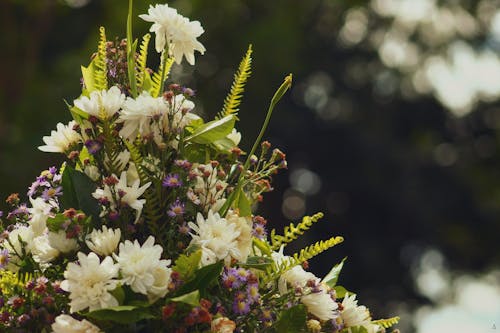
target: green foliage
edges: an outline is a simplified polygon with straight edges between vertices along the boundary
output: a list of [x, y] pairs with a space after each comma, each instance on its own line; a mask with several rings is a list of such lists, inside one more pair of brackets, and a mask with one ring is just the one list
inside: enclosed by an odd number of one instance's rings
[[298, 236], [303, 235], [305, 231], [309, 230], [312, 225], [323, 217], [323, 213], [318, 213], [312, 216], [307, 216], [303, 217], [302, 221], [296, 226], [292, 223], [284, 228], [283, 235], [276, 235], [276, 230], [272, 229], [270, 236], [272, 248], [272, 250], [277, 250], [282, 246], [280, 245], [285, 245], [298, 238]]
[[336, 284], [344, 263], [347, 258], [346, 256], [341, 262], [335, 265], [327, 275], [323, 278], [322, 282], [326, 283], [329, 287], [333, 288]]
[[152, 319], [156, 317], [151, 313], [151, 310], [147, 307], [143, 307], [127, 305], [120, 306], [112, 307], [96, 310], [83, 315], [87, 317], [92, 318], [98, 320], [115, 322], [121, 324], [129, 324], [137, 322], [144, 319]]
[[381, 319], [373, 321], [371, 322], [374, 324], [381, 326], [386, 329], [391, 327], [391, 326], [395, 325], [399, 322], [400, 318], [401, 317], [395, 316], [397, 317], [394, 317], [386, 319]]
[[168, 77], [168, 72], [169, 74], [172, 64], [173, 66], [174, 59], [163, 54], [162, 56], [161, 64], [157, 72], [153, 73], [151, 79], [151, 83], [150, 94], [154, 97], [158, 97], [163, 91], [163, 87], [164, 83]]
[[300, 332], [307, 332], [307, 327], [306, 323], [307, 313], [306, 309], [304, 305], [297, 305], [283, 311], [277, 321], [273, 326], [277, 333]]
[[100, 208], [96, 199], [92, 197], [92, 193], [96, 190], [96, 186], [88, 176], [81, 172], [77, 171], [70, 166], [66, 165], [62, 175], [62, 179], [63, 195], [61, 199], [61, 208], [64, 209], [72, 208], [83, 211], [88, 216], [92, 216], [96, 222], [99, 218]]
[[267, 257], [255, 256], [251, 256], [253, 257], [248, 257], [246, 262], [244, 263], [238, 263], [237, 266], [242, 267], [250, 269], [255, 269], [262, 270], [266, 271], [270, 266], [274, 264], [274, 262], [271, 258]]
[[344, 298], [347, 293], [352, 294], [354, 293], [348, 291], [345, 287], [338, 285], [337, 285], [332, 288], [335, 290], [336, 296], [338, 298]]
[[222, 261], [217, 262], [217, 263], [205, 266], [197, 270], [196, 271], [192, 280], [188, 282], [181, 286], [177, 293], [181, 295], [188, 293], [192, 291], [199, 290], [202, 297], [204, 296], [206, 289], [210, 287], [218, 278], [222, 272], [224, 265]]
[[296, 265], [301, 264], [308, 260], [325, 251], [334, 246], [344, 241], [343, 237], [338, 236], [336, 237], [332, 237], [325, 241], [319, 241], [312, 245], [308, 246], [300, 251], [299, 253], [295, 253], [293, 256]]
[[99, 32], [100, 37], [99, 39], [97, 53], [94, 62], [95, 67], [94, 72], [94, 82], [96, 90], [107, 90], [108, 85], [107, 80], [107, 71], [106, 50], [106, 46], [107, 40], [104, 27], [100, 27]]
[[251, 206], [251, 202], [250, 201], [245, 193], [242, 188], [239, 188], [239, 190], [237, 194], [237, 199], [235, 202], [237, 203], [237, 207], [239, 211], [239, 215], [243, 217], [246, 217], [251, 216], [252, 212]]
[[247, 81], [251, 74], [251, 64], [252, 60], [251, 56], [252, 52], [252, 45], [249, 45], [248, 49], [245, 55], [240, 63], [237, 71], [234, 75], [234, 79], [229, 93], [225, 99], [224, 104], [222, 110], [218, 113], [217, 118], [218, 119], [222, 118], [229, 115], [236, 115], [239, 109], [238, 108], [241, 102], [242, 96], [243, 98], [244, 87]]
[[181, 254], [177, 259], [172, 269], [179, 273], [181, 280], [188, 281], [192, 279], [201, 259], [202, 252], [200, 249], [189, 255]]
[[141, 91], [143, 87], [146, 76], [147, 75], [146, 70], [147, 61], [148, 47], [151, 36], [148, 32], [143, 38], [141, 43], [139, 47], [139, 53], [136, 64], [136, 77], [138, 90]]
[[187, 142], [191, 142], [203, 144], [209, 144], [213, 142], [221, 139], [227, 136], [231, 132], [234, 127], [235, 119], [233, 115], [229, 115], [223, 118], [211, 121], [200, 126], [194, 129], [193, 133], [184, 140]]
[[195, 291], [176, 297], [167, 300], [166, 302], [175, 302], [182, 303], [190, 305], [194, 307], [199, 305], [200, 295], [199, 291], [195, 289]]

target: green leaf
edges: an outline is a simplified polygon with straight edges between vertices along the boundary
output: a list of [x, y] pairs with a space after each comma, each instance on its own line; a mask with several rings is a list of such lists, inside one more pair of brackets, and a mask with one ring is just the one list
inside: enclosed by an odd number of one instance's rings
[[188, 293], [192, 291], [199, 290], [202, 295], [205, 289], [211, 286], [212, 283], [215, 282], [220, 275], [225, 264], [221, 261], [214, 264], [208, 265], [203, 267], [196, 271], [192, 280], [181, 286], [177, 293], [181, 295]]
[[175, 271], [179, 273], [182, 280], [187, 281], [191, 280], [195, 272], [199, 265], [201, 259], [202, 251], [198, 250], [188, 256], [184, 254], [180, 255], [176, 261], [174, 266], [171, 268]]
[[198, 290], [195, 290], [195, 291], [173, 298], [167, 300], [167, 301], [184, 303], [190, 305], [194, 307], [199, 305], [200, 294]]
[[265, 240], [261, 240], [257, 238], [253, 238], [253, 245], [255, 246], [264, 254], [271, 256], [272, 251], [270, 246]]
[[184, 157], [188, 160], [193, 163], [199, 163], [203, 164], [207, 162], [207, 153], [208, 151], [205, 146], [198, 144], [192, 144], [188, 146], [187, 146], [184, 151]]
[[62, 229], [62, 225], [67, 221], [67, 219], [62, 213], [58, 213], [53, 217], [48, 217], [46, 223], [48, 230], [54, 232], [58, 233], [57, 232]]
[[241, 267], [248, 268], [258, 269], [261, 270], [266, 271], [267, 268], [273, 264], [274, 264], [274, 262], [271, 258], [267, 257], [253, 256], [252, 257], [248, 257], [246, 263], [238, 263], [237, 265]]
[[204, 124], [196, 128], [190, 136], [185, 139], [186, 142], [193, 142], [203, 144], [209, 144], [221, 139], [227, 136], [231, 132], [234, 127], [235, 119], [233, 115], [229, 115], [221, 119], [212, 121]]
[[240, 216], [243, 217], [251, 216], [252, 212], [251, 207], [251, 203], [250, 201], [241, 187], [238, 194], [237, 208], [238, 207]]
[[338, 285], [337, 285], [332, 288], [334, 289], [336, 293], [336, 297], [339, 298], [343, 298], [345, 297], [347, 293], [352, 294], [354, 293], [348, 291], [345, 287]]
[[62, 177], [63, 195], [61, 199], [61, 205], [63, 209], [73, 208], [78, 210], [82, 210], [87, 216], [92, 216], [96, 222], [99, 218], [100, 208], [96, 199], [92, 197], [92, 193], [96, 190], [96, 186], [88, 176], [81, 172], [75, 170], [66, 164]]
[[335, 265], [328, 274], [324, 277], [322, 281], [332, 288], [335, 286], [338, 280], [339, 275], [343, 267], [343, 265], [347, 257], [344, 257], [341, 262]]
[[85, 89], [89, 92], [96, 90], [95, 85], [95, 60], [92, 60], [88, 67], [81, 66], [81, 68], [83, 79], [85, 85]]
[[277, 333], [300, 332], [306, 332], [307, 330], [306, 319], [307, 315], [305, 305], [296, 305], [282, 312], [274, 326]]
[[227, 153], [233, 148], [236, 146], [232, 140], [226, 137], [223, 138], [213, 142], [214, 147], [219, 151], [222, 152]]
[[117, 300], [119, 304], [123, 304], [123, 303], [125, 299], [125, 293], [124, 289], [120, 286], [119, 286], [114, 289], [115, 290], [110, 291], [110, 294]]
[[141, 307], [126, 305], [120, 306], [96, 310], [83, 315], [90, 318], [97, 319], [95, 320], [111, 321], [122, 324], [129, 324], [137, 322], [144, 319], [152, 319], [156, 317], [151, 313], [149, 308], [145, 307]]
[[365, 327], [361, 326], [357, 326], [355, 327], [349, 327], [349, 330], [345, 329], [340, 332], [360, 333], [368, 333], [367, 329]]

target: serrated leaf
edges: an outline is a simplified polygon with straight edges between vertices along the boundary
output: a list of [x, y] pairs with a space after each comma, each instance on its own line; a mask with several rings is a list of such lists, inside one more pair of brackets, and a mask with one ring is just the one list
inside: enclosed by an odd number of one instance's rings
[[180, 274], [181, 279], [185, 281], [189, 281], [193, 277], [194, 273], [198, 267], [201, 259], [202, 251], [198, 250], [188, 256], [184, 254], [180, 255], [176, 261], [172, 269]]
[[343, 265], [347, 257], [344, 257], [341, 262], [335, 265], [327, 275], [323, 278], [322, 282], [327, 284], [327, 285], [332, 288], [336, 285], [339, 276], [343, 267]]
[[96, 199], [92, 197], [92, 193], [96, 190], [96, 186], [88, 176], [81, 172], [74, 170], [71, 166], [66, 166], [62, 175], [62, 180], [63, 194], [61, 200], [61, 205], [63, 209], [67, 209], [72, 208], [83, 211], [87, 216], [91, 216], [97, 220], [98, 220], [100, 211], [99, 205]]
[[283, 311], [280, 315], [277, 321], [274, 326], [277, 333], [300, 332], [306, 332], [307, 330], [306, 320], [307, 314], [306, 309], [304, 305], [297, 305]]
[[200, 295], [199, 291], [195, 289], [195, 291], [173, 298], [172, 298], [167, 301], [184, 303], [190, 305], [194, 307], [199, 305]]
[[96, 310], [83, 315], [90, 318], [97, 319], [95, 320], [112, 321], [121, 324], [129, 324], [137, 322], [144, 319], [152, 319], [156, 317], [151, 313], [149, 308], [145, 307], [141, 307], [126, 305], [120, 306]]
[[185, 139], [186, 142], [193, 142], [203, 144], [209, 144], [221, 139], [227, 136], [231, 132], [234, 127], [235, 119], [233, 115], [229, 115], [221, 119], [211, 121], [200, 126], [195, 129], [192, 134]]

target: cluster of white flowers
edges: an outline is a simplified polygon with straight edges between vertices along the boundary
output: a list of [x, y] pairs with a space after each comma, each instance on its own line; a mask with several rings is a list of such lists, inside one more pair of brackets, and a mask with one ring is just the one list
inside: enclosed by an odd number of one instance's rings
[[92, 91], [89, 97], [85, 96], [82, 96], [74, 101], [75, 107], [88, 114], [103, 120], [113, 117], [121, 108], [125, 100], [125, 96], [118, 87], [114, 86], [108, 90], [96, 91]]
[[210, 164], [193, 164], [192, 172], [195, 178], [193, 187], [189, 190], [188, 195], [189, 198], [194, 204], [199, 205], [202, 210], [206, 213], [210, 210], [214, 212], [218, 212], [225, 202], [224, 192], [228, 184], [225, 180], [220, 178], [217, 167], [214, 167]]
[[[352, 327], [361, 326], [365, 328], [368, 333], [375, 333], [380, 330], [380, 326], [376, 325], [371, 322], [372, 320], [370, 313], [365, 306], [357, 306], [356, 294], [349, 295], [347, 292], [342, 302], [341, 319], [345, 327]], [[350, 328], [347, 331], [351, 332]]]
[[204, 31], [201, 25], [198, 21], [191, 21], [187, 18], [177, 13], [175, 9], [171, 8], [166, 4], [158, 4], [150, 7], [147, 14], [140, 15], [139, 17], [146, 21], [154, 23], [149, 30], [156, 34], [155, 45], [156, 51], [161, 54], [168, 46], [168, 51], [172, 54], [177, 63], [180, 64], [184, 55], [189, 64], [194, 65], [195, 61], [194, 54], [195, 50], [202, 54], [205, 52], [205, 48], [197, 39]]
[[94, 325], [90, 322], [86, 320], [79, 321], [68, 315], [62, 314], [55, 318], [55, 322], [51, 326], [53, 333], [103, 333], [98, 327]]
[[80, 143], [82, 139], [79, 133], [73, 129], [77, 123], [74, 121], [70, 121], [67, 126], [61, 123], [57, 123], [56, 130], [51, 131], [51, 136], [44, 136], [43, 140], [46, 145], [38, 147], [40, 151], [48, 152], [65, 153], [70, 148], [74, 145]]
[[107, 256], [112, 254], [116, 249], [120, 241], [121, 233], [120, 229], [109, 229], [104, 225], [100, 231], [95, 229], [87, 236], [86, 243], [90, 250], [102, 256]]

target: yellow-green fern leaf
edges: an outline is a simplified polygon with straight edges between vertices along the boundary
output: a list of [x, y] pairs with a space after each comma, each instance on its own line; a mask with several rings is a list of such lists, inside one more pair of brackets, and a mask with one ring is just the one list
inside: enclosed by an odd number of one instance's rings
[[[150, 93], [153, 97], [157, 97], [162, 93], [163, 89], [163, 85], [166, 80], [167, 80], [171, 67], [173, 64], [174, 60], [172, 57], [168, 57], [165, 61], [162, 59], [160, 67], [157, 72], [153, 73], [152, 77], [151, 78], [151, 86]], [[162, 74], [164, 70], [164, 78], [162, 81]]]
[[94, 72], [94, 85], [97, 90], [107, 90], [108, 85], [107, 80], [107, 76], [106, 53], [106, 45], [107, 41], [104, 27], [100, 27], [99, 31], [100, 35], [96, 57], [94, 60], [95, 69]]
[[401, 317], [395, 316], [397, 317], [394, 317], [386, 319], [381, 319], [373, 321], [371, 322], [374, 324], [381, 326], [386, 329], [391, 327], [391, 326], [395, 325], [399, 322], [400, 318]]
[[248, 49], [240, 64], [238, 69], [234, 76], [234, 79], [229, 93], [225, 99], [224, 104], [222, 109], [217, 116], [219, 119], [232, 114], [236, 115], [239, 109], [238, 108], [241, 103], [241, 98], [242, 100], [245, 85], [247, 81], [251, 74], [251, 64], [252, 60], [251, 56], [252, 52], [252, 45], [249, 45]]
[[282, 246], [280, 245], [285, 245], [298, 238], [298, 236], [303, 235], [305, 231], [309, 229], [314, 223], [318, 221], [324, 216], [323, 213], [318, 213], [312, 216], [305, 216], [300, 223], [296, 226], [292, 223], [284, 228], [283, 235], [276, 235], [275, 228], [271, 232], [271, 240], [272, 250], [277, 250]]
[[139, 47], [139, 53], [136, 64], [137, 68], [137, 73], [136, 71], [137, 79], [137, 85], [140, 90], [143, 86], [145, 75], [147, 59], [149, 41], [150, 41], [151, 36], [149, 33], [145, 35], [144, 36], [141, 43]]
[[336, 236], [329, 239], [325, 241], [320, 241], [301, 250], [300, 252], [293, 255], [293, 259], [296, 265], [299, 265], [334, 246], [343, 242], [344, 238], [340, 236]]

